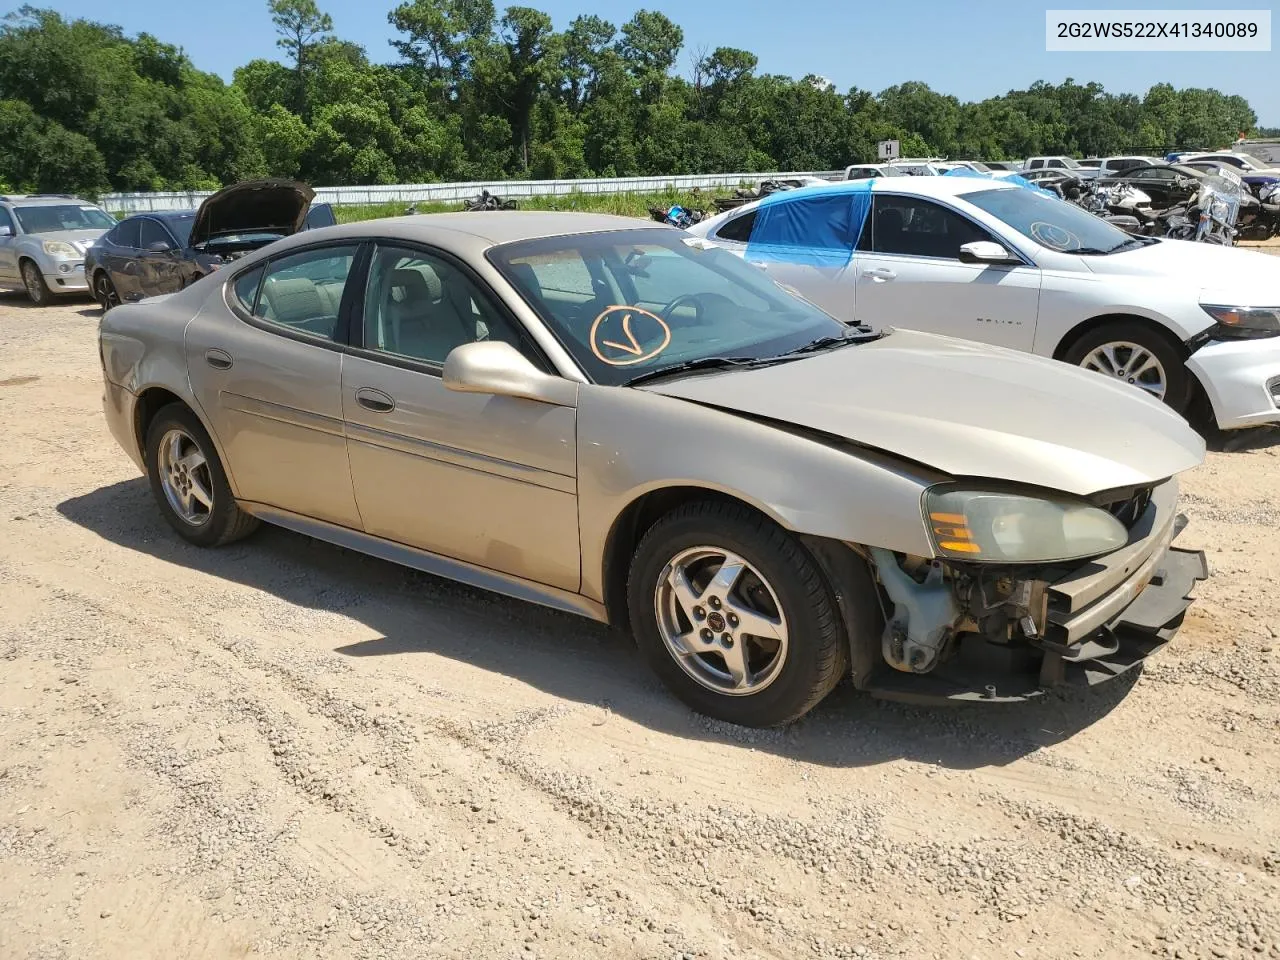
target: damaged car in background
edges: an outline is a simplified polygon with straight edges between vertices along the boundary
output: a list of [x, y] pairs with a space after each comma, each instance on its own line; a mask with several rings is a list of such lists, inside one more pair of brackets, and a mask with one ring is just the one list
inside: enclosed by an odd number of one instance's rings
[[177, 291], [253, 250], [303, 230], [334, 225], [337, 220], [329, 203], [313, 205], [315, 190], [303, 183], [286, 180], [260, 180], [236, 183], [208, 197], [197, 210], [165, 211], [128, 216], [101, 238], [86, 252], [84, 275], [96, 300], [106, 311], [119, 304]]
[[158, 510], [186, 541], [209, 548], [246, 537], [262, 521], [444, 577], [628, 628], [658, 675], [677, 696], [702, 714], [745, 725], [780, 725], [806, 714], [843, 679], [877, 696], [938, 701], [1026, 700], [1061, 684], [1094, 684], [1126, 672], [1164, 644], [1182, 622], [1195, 583], [1207, 575], [1203, 554], [1172, 545], [1185, 524], [1177, 509], [1177, 475], [1202, 462], [1205, 444], [1172, 409], [1126, 385], [1043, 358], [930, 334], [846, 326], [730, 252], [680, 231], [608, 215], [498, 212], [397, 218], [335, 227], [278, 241], [168, 297], [112, 309], [99, 326], [106, 417], [113, 435], [149, 479]]

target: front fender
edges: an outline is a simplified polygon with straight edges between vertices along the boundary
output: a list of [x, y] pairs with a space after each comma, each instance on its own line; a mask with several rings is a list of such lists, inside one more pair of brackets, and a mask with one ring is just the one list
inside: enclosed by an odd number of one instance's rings
[[583, 594], [603, 602], [605, 554], [609, 533], [626, 508], [647, 493], [669, 487], [695, 487], [731, 496], [754, 507], [791, 532], [875, 546], [930, 557], [933, 549], [922, 513], [922, 491], [946, 475], [834, 439], [830, 443], [805, 433], [642, 390], [584, 385], [579, 392], [578, 496], [583, 563]]

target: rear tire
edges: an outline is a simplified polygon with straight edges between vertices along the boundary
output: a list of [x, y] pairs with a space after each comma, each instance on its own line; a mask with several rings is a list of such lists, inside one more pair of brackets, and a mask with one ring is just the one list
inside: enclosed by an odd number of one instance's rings
[[836, 686], [847, 665], [847, 643], [831, 590], [818, 566], [795, 538], [774, 523], [738, 504], [699, 500], [676, 509], [655, 523], [643, 538], [633, 558], [628, 581], [628, 602], [633, 633], [647, 660], [666, 686], [691, 708], [710, 717], [744, 726], [765, 727], [790, 723], [807, 713]]
[[52, 299], [52, 292], [45, 282], [43, 276], [35, 262], [25, 258], [21, 263], [20, 271], [28, 297], [35, 306], [47, 306]]
[[1104, 324], [1079, 338], [1063, 354], [1064, 361], [1128, 383], [1161, 400], [1181, 415], [1185, 413], [1191, 400], [1191, 377], [1180, 349], [1170, 338], [1137, 321], [1121, 320]]
[[109, 276], [104, 269], [95, 273], [93, 288], [94, 295], [102, 308], [104, 314], [114, 307], [120, 304], [119, 296]]
[[240, 509], [234, 498], [213, 442], [197, 417], [184, 404], [174, 403], [160, 409], [148, 427], [145, 445], [148, 476], [153, 494], [166, 520], [184, 540], [201, 547], [219, 546], [245, 537], [257, 529], [260, 520]]

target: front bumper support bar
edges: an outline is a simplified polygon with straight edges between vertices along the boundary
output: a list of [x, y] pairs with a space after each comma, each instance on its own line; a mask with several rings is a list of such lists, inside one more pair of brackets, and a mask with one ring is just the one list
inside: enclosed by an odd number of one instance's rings
[[1148, 583], [1129, 604], [1086, 637], [1064, 644], [1041, 640], [1016, 646], [988, 643], [978, 637], [967, 637], [958, 655], [927, 674], [909, 675], [883, 665], [872, 676], [866, 690], [878, 698], [917, 703], [974, 702], [1016, 702], [1034, 698], [1057, 686], [1082, 687], [1098, 684], [1127, 672], [1166, 644], [1182, 624], [1196, 584], [1210, 575], [1204, 552], [1170, 547], [1153, 566]]

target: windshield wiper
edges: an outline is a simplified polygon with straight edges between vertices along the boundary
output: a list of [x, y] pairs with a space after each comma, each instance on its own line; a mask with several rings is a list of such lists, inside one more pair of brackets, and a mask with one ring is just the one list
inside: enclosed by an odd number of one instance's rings
[[633, 386], [659, 378], [701, 371], [726, 369], [758, 365], [769, 362], [758, 358], [736, 357], [704, 357], [686, 361], [662, 368], [641, 373], [625, 382], [624, 386]]
[[787, 357], [803, 354], [817, 352], [827, 349], [854, 343], [860, 343], [880, 338], [883, 334], [864, 326], [852, 326], [839, 336], [824, 336], [778, 356]]

